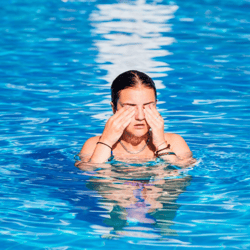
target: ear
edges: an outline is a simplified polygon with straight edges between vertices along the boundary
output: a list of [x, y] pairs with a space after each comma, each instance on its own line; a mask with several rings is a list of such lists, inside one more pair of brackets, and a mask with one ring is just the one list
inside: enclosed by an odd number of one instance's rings
[[110, 103], [112, 107], [113, 114], [117, 113], [116, 112], [116, 110], [115, 110], [113, 102], [110, 102]]

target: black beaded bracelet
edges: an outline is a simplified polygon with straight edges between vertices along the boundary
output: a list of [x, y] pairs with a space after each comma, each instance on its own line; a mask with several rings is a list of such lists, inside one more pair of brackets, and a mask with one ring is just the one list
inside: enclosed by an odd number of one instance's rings
[[158, 157], [160, 156], [167, 155], [177, 155], [173, 152], [168, 152], [159, 154], [155, 155]]
[[97, 144], [101, 144], [105, 145], [111, 149], [112, 151], [112, 146], [111, 148], [108, 144], [101, 142], [97, 142]]
[[157, 154], [162, 151], [166, 149], [169, 149], [170, 148], [170, 144], [168, 144], [167, 147], [164, 148], [160, 150], [157, 150], [156, 153]]

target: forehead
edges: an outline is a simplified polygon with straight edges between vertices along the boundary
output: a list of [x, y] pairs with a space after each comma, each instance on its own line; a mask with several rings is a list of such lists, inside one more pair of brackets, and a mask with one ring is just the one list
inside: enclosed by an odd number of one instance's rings
[[134, 88], [129, 88], [122, 90], [121, 91], [119, 97], [120, 102], [125, 103], [138, 104], [142, 104], [155, 101], [155, 94], [154, 89], [150, 88], [140, 87], [132, 87]]

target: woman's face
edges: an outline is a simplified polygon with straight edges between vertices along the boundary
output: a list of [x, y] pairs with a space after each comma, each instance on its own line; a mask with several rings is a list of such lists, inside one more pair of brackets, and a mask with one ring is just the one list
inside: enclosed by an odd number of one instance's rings
[[144, 111], [144, 107], [147, 105], [156, 105], [156, 102], [154, 89], [150, 88], [147, 88], [143, 86], [139, 86], [139, 87], [128, 88], [123, 90], [121, 90], [119, 99], [117, 105], [117, 110], [118, 110], [125, 106], [133, 106], [136, 108], [136, 112], [131, 122], [125, 130], [125, 131], [134, 136], [140, 137], [146, 134], [149, 130], [149, 126], [146, 121]]

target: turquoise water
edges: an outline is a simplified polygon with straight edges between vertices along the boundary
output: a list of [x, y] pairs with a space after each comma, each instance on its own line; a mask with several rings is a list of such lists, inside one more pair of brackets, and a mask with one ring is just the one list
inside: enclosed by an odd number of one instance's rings
[[[250, 140], [249, 136], [250, 80], [250, 29], [249, 10], [250, 4], [249, 0], [215, 1], [211, 0], [199, 1], [136, 1], [32, 0], [10, 0], [0, 2], [0, 71], [1, 81], [0, 116], [1, 120], [0, 135], [1, 154], [0, 235], [1, 249], [117, 249], [191, 249], [250, 249], [249, 168]], [[114, 77], [129, 69], [136, 69], [147, 73], [155, 80], [158, 90], [158, 108], [165, 120], [165, 130], [177, 133], [184, 137], [198, 161], [197, 165], [184, 170], [153, 162], [137, 164], [116, 163], [94, 167], [87, 165], [83, 171], [74, 166], [74, 158], [87, 138], [102, 133], [105, 122], [111, 114], [109, 86]]]

